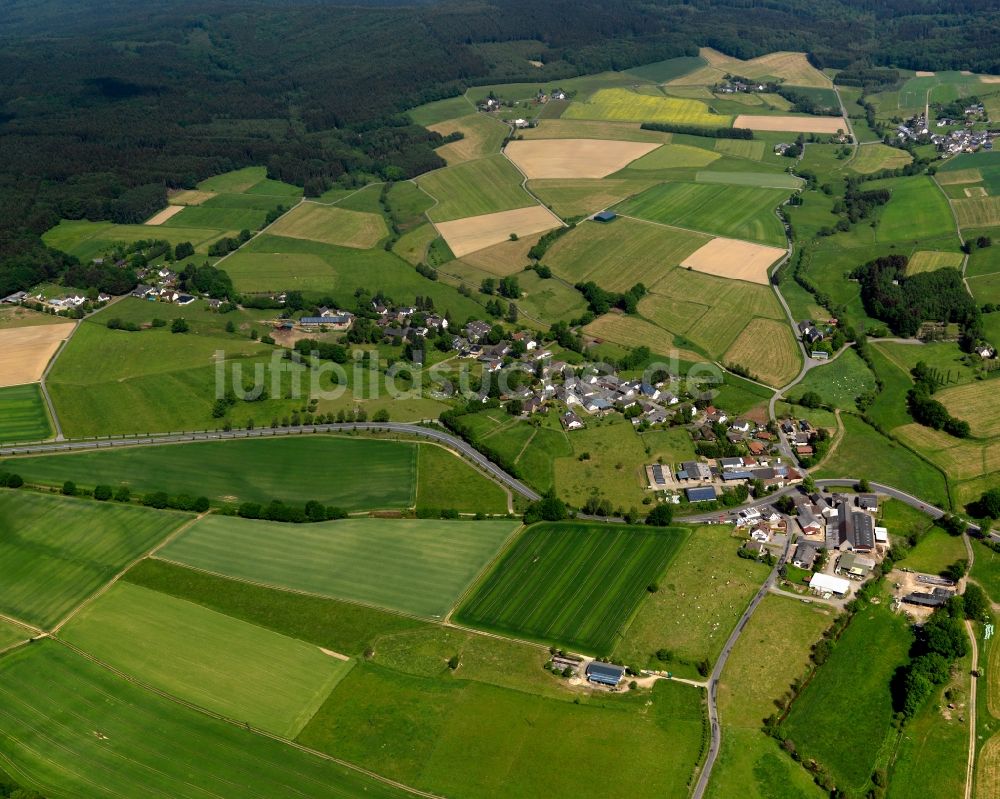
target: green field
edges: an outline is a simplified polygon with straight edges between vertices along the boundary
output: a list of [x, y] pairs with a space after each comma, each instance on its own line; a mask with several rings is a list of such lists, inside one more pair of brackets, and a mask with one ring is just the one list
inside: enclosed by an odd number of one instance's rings
[[60, 633], [60, 637], [107, 664], [154, 687], [229, 718], [292, 739], [320, 707], [336, 684], [348, 673], [354, 663], [324, 654], [319, 648], [191, 603], [133, 585], [119, 583], [80, 613]]
[[188, 517], [181, 514], [113, 504], [103, 504], [48, 495], [4, 490], [0, 494], [0, 574], [4, 589], [0, 596], [0, 612], [41, 627], [52, 626], [129, 563], [155, 545]]
[[931, 574], [938, 574], [942, 572], [949, 566], [960, 560], [967, 560], [968, 556], [962, 538], [958, 536], [951, 536], [943, 529], [935, 526], [922, 535], [916, 546], [908, 553], [902, 563], [904, 567], [916, 571]]
[[912, 162], [912, 156], [905, 150], [899, 148], [891, 147], [881, 143], [872, 143], [858, 148], [856, 156], [848, 164], [850, 169], [861, 174], [868, 174], [885, 169], [895, 169], [906, 165]]
[[432, 626], [427, 622], [366, 606], [323, 597], [266, 587], [207, 573], [157, 559], [146, 559], [139, 562], [122, 577], [123, 581], [202, 606], [235, 619], [350, 656], [360, 657], [379, 640], [396, 635], [407, 636]]
[[714, 114], [705, 103], [695, 100], [640, 94], [621, 88], [600, 89], [584, 102], [573, 102], [562, 115], [562, 119], [584, 119], [641, 122], [657, 122], [718, 127], [731, 127], [732, 117]]
[[459, 96], [436, 101], [422, 105], [407, 112], [408, 116], [418, 125], [427, 126], [463, 116], [471, 115], [476, 112], [475, 105], [460, 94]]
[[665, 183], [650, 189], [616, 206], [615, 210], [622, 214], [635, 216], [652, 221], [765, 244], [784, 247], [786, 243], [782, 226], [773, 211], [789, 194], [785, 190], [692, 183]]
[[605, 179], [545, 179], [529, 181], [528, 188], [557, 214], [565, 219], [572, 219], [586, 216], [609, 207], [622, 200], [650, 188], [655, 183], [651, 180], [603, 178]]
[[943, 475], [935, 468], [901, 445], [884, 436], [851, 413], [841, 415], [846, 433], [835, 451], [815, 476], [819, 478], [838, 478], [867, 479], [907, 491], [938, 507], [949, 507], [947, 486]]
[[559, 239], [547, 252], [545, 262], [559, 276], [571, 283], [593, 281], [607, 291], [626, 291], [639, 281], [650, 287], [688, 256], [710, 239], [702, 234], [668, 228], [629, 219], [620, 218], [608, 224], [581, 222], [573, 231]]
[[707, 61], [699, 56], [679, 57], [656, 62], [627, 70], [628, 74], [633, 75], [642, 79], [659, 83], [664, 83], [681, 77], [705, 65]]
[[658, 172], [662, 170], [697, 168], [705, 167], [722, 157], [718, 153], [700, 147], [696, 147], [685, 144], [670, 144], [663, 145], [629, 164], [626, 169], [641, 172]]
[[362, 518], [304, 525], [293, 525], [228, 517], [209, 516], [196, 523], [161, 551], [162, 558], [239, 579], [375, 605], [410, 614], [442, 618], [472, 580], [499, 549], [518, 523], [513, 521], [445, 521]]
[[971, 573], [972, 579], [979, 583], [988, 594], [993, 602], [1000, 602], [1000, 555], [977, 541], [972, 542], [975, 555], [975, 561]]
[[[794, 703], [782, 729], [794, 742], [803, 758], [815, 758], [827, 768], [838, 786], [848, 793], [860, 794], [867, 788], [884, 740], [891, 731], [893, 706], [890, 682], [897, 668], [906, 663], [912, 635], [904, 617], [895, 615], [885, 605], [868, 607], [859, 611], [839, 640], [830, 657]], [[863, 748], [844, 744], [851, 741], [865, 741]], [[865, 712], [855, 712], [860, 706]]]
[[564, 523], [538, 525], [528, 529], [458, 611], [455, 618], [466, 624], [543, 641], [580, 647], [585, 651], [603, 654], [610, 653], [644, 596], [648, 585], [657, 581], [688, 535], [681, 527], [664, 530]]
[[208, 796], [230, 799], [331, 799], [335, 797], [399, 798], [409, 794], [348, 768], [195, 711], [144, 690], [49, 640], [6, 656], [0, 663], [0, 758], [13, 777], [48, 796], [116, 799], [127, 796], [163, 797], [173, 799], [203, 799]]
[[855, 410], [855, 397], [864, 392], [874, 390], [876, 384], [874, 375], [866, 364], [854, 350], [850, 349], [842, 354], [829, 364], [812, 369], [800, 383], [792, 389], [791, 394], [796, 397], [809, 391], [816, 391], [825, 402], [842, 409]]
[[[405, 508], [414, 505], [418, 450], [425, 445], [351, 437], [327, 436], [299, 436], [283, 438], [206, 442], [154, 447], [140, 447], [9, 460], [3, 468], [15, 469], [29, 482], [58, 485], [69, 479], [82, 486], [127, 484], [136, 493], [163, 490], [173, 494], [205, 495], [215, 503], [268, 502], [276, 498], [291, 504], [303, 504], [311, 499], [351, 511], [384, 508]], [[461, 479], [476, 490], [489, 491], [471, 468], [460, 461], [448, 480], [435, 478], [432, 467], [422, 478], [421, 500], [452, 508], [438, 498], [438, 491], [450, 491], [450, 479]], [[351, 468], [338, 470], [335, 480], [321, 464], [351, 464]]]
[[536, 202], [520, 187], [524, 176], [501, 154], [488, 157], [434, 171], [421, 176], [417, 181], [418, 185], [439, 202], [428, 211], [429, 218], [435, 223], [531, 206]]
[[[745, 628], [727, 662], [718, 690], [720, 720], [724, 725], [759, 730], [766, 718], [776, 712], [774, 701], [789, 696], [793, 681], [804, 676], [809, 669], [811, 646], [820, 640], [824, 630], [830, 626], [835, 614], [831, 609], [816, 605], [804, 605], [796, 599], [769, 595], [760, 604]], [[781, 630], [781, 646], [775, 646], [775, 630]]]
[[817, 786], [808, 772], [781, 749], [777, 741], [757, 729], [724, 726], [722, 732], [722, 746], [705, 796], [709, 799], [731, 799], [736, 796], [742, 799], [823, 799], [830, 795]]
[[[578, 705], [565, 690], [560, 698], [540, 697], [522, 689], [510, 690], [467, 678], [461, 665], [453, 678], [442, 662], [453, 650], [439, 651], [439, 665], [434, 677], [417, 676], [369, 663], [360, 664], [344, 679], [299, 738], [299, 742], [440, 796], [529, 799], [546, 796], [684, 796], [702, 748], [704, 724], [702, 691], [691, 686], [661, 682], [651, 689], [624, 696], [578, 692]], [[537, 666], [523, 678], [525, 683], [545, 673]], [[510, 664], [494, 663], [497, 672]]]
[[0, 442], [35, 441], [48, 438], [52, 433], [47, 410], [38, 384], [27, 385], [0, 388]]
[[263, 226], [267, 215], [266, 210], [251, 208], [199, 205], [201, 206], [188, 206], [168, 219], [158, 226], [147, 226], [151, 233], [150, 238], [158, 238], [156, 231], [163, 228], [195, 229], [199, 228], [223, 230], [227, 231], [256, 230]]
[[[641, 667], [668, 669], [683, 676], [698, 678], [697, 665], [701, 661], [713, 662], [753, 596], [767, 577], [769, 569], [765, 564], [740, 558], [735, 554], [739, 544], [733, 537], [731, 528], [724, 526], [706, 526], [695, 529], [659, 582], [659, 590], [643, 604], [614, 654], [616, 658]], [[667, 659], [656, 658], [656, 653], [663, 650]]]
[[879, 216], [876, 235], [879, 242], [900, 242], [924, 239], [949, 238], [958, 244], [954, 220], [946, 198], [931, 178], [926, 176], [914, 176], [866, 184], [870, 189], [888, 187], [893, 195]]
[[360, 249], [374, 248], [388, 233], [383, 216], [315, 203], [302, 203], [284, 215], [268, 228], [271, 235], [312, 240], [323, 243]]

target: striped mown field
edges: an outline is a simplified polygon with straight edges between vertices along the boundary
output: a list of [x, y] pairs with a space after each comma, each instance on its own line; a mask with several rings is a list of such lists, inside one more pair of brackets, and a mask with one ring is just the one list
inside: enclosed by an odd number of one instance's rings
[[150, 548], [190, 517], [184, 514], [110, 503], [101, 503], [22, 491], [0, 490], [0, 599], [0, 612], [42, 627], [51, 626], [87, 597], [107, 582], [127, 564]]
[[444, 616], [469, 584], [497, 552], [519, 521], [445, 521], [437, 520], [360, 518], [304, 525], [294, 525], [221, 516], [209, 516], [201, 520], [159, 552], [163, 558], [230, 577], [379, 606], [406, 613], [436, 618]]
[[573, 646], [600, 655], [612, 651], [620, 632], [630, 620], [650, 586], [658, 580], [687, 537], [685, 530], [571, 523], [540, 524], [528, 529], [484, 580], [456, 615], [457, 620], [489, 630], [517, 635], [544, 642]]
[[51, 429], [47, 412], [38, 383], [26, 385], [0, 388], [0, 441], [4, 442], [40, 440], [51, 436]]

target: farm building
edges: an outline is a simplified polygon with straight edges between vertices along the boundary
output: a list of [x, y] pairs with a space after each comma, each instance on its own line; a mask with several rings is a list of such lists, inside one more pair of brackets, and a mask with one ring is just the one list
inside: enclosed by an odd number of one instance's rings
[[339, 315], [335, 315], [308, 317], [303, 317], [300, 321], [301, 326], [326, 326], [340, 330], [344, 330], [350, 327], [353, 318], [352, 314], [347, 313]]
[[817, 573], [812, 576], [809, 584], [810, 590], [817, 594], [833, 594], [841, 597], [845, 596], [850, 589], [851, 582], [846, 579], [836, 577], [821, 573]]
[[705, 487], [685, 488], [686, 495], [689, 502], [714, 501], [717, 497], [715, 488], [710, 485]]
[[614, 220], [617, 216], [615, 212], [608, 210], [604, 210], [597, 213], [593, 216], [594, 221], [601, 222], [609, 222]]
[[950, 591], [939, 587], [934, 589], [931, 593], [912, 592], [902, 597], [902, 601], [909, 604], [925, 607], [935, 608], [944, 605], [954, 594]]
[[598, 684], [612, 686], [617, 686], [624, 676], [625, 667], [598, 661], [593, 661], [587, 666], [586, 671], [587, 679], [591, 682]]

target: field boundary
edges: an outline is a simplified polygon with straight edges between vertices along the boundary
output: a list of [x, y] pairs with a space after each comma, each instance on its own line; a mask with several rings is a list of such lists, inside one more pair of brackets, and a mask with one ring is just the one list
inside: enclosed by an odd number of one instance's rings
[[199, 514], [180, 525], [149, 550], [135, 558], [127, 564], [109, 581], [81, 602], [53, 627], [50, 632], [53, 637], [67, 623], [93, 602], [105, 594], [114, 585], [134, 566], [142, 560], [154, 555], [157, 551], [201, 519], [208, 515], [208, 512]]
[[271, 739], [327, 761], [332, 762], [385, 784], [427, 799], [445, 799], [438, 795], [420, 790], [395, 781], [350, 762], [307, 747], [294, 741], [254, 726], [244, 721], [240, 721], [190, 702], [149, 684], [116, 668], [61, 638], [51, 637], [55, 642], [88, 661], [147, 692], [151, 693], [180, 706], [225, 723]]

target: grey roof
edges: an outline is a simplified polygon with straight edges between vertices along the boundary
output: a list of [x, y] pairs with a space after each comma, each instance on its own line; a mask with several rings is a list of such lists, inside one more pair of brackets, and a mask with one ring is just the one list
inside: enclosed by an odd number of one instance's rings
[[587, 666], [586, 673], [588, 677], [593, 680], [610, 684], [615, 685], [624, 677], [625, 667], [598, 661], [593, 661]]
[[716, 500], [717, 497], [715, 488], [711, 486], [687, 488], [686, 493], [689, 502]]

